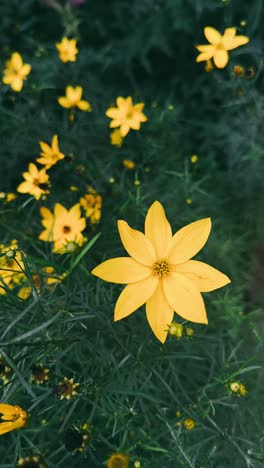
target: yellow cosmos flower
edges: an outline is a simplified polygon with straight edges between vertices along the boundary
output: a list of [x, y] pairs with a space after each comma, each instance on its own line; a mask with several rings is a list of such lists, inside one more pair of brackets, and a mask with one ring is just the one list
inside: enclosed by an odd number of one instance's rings
[[204, 33], [206, 38], [210, 44], [208, 45], [200, 45], [196, 46], [196, 47], [200, 53], [196, 59], [196, 62], [207, 61], [213, 58], [216, 67], [221, 69], [225, 67], [229, 60], [229, 56], [228, 51], [236, 48], [249, 42], [249, 38], [245, 36], [236, 36], [236, 28], [232, 27], [231, 28], [227, 28], [222, 36], [218, 31], [211, 27], [204, 27]]
[[106, 281], [117, 283], [128, 284], [121, 293], [116, 303], [114, 317], [115, 321], [125, 318], [145, 303], [148, 322], [157, 338], [164, 344], [168, 331], [168, 327], [172, 322], [174, 311], [184, 319], [199, 323], [208, 323], [204, 302], [200, 293], [208, 292], [226, 285], [230, 280], [227, 276], [210, 266], [204, 263], [190, 259], [199, 252], [207, 241], [211, 228], [211, 221], [209, 217], [192, 223], [184, 227], [173, 235], [162, 205], [156, 200], [148, 211], [145, 222], [145, 234], [133, 229], [123, 220], [118, 220], [118, 227], [121, 240], [126, 250], [131, 257], [121, 257], [108, 260], [96, 267], [91, 273]]
[[60, 43], [55, 44], [58, 51], [60, 60], [65, 63], [69, 61], [71, 62], [75, 62], [76, 60], [76, 55], [77, 55], [79, 51], [75, 44], [77, 43], [76, 39], [69, 39], [65, 37], [63, 37]]
[[81, 246], [86, 240], [82, 233], [86, 226], [85, 218], [81, 217], [80, 205], [78, 203], [68, 210], [57, 202], [54, 207], [54, 215], [47, 207], [42, 207], [40, 211], [43, 218], [41, 222], [45, 229], [43, 230], [39, 236], [40, 240], [48, 242], [54, 242], [53, 252], [58, 253], [64, 253], [66, 244], [74, 243]]
[[27, 193], [33, 196], [38, 200], [44, 195], [49, 193], [48, 185], [49, 181], [49, 176], [46, 172], [45, 168], [39, 170], [35, 164], [30, 163], [28, 167], [28, 172], [24, 172], [23, 175], [25, 181], [20, 184], [17, 188], [17, 192], [25, 194]]
[[47, 170], [54, 165], [60, 160], [64, 159], [65, 156], [60, 150], [58, 142], [58, 136], [54, 135], [52, 139], [51, 146], [50, 146], [46, 143], [42, 141], [39, 142], [42, 151], [40, 154], [40, 158], [36, 159], [37, 162], [45, 166], [46, 170]]
[[83, 88], [80, 86], [75, 87], [75, 88], [71, 86], [67, 86], [66, 89], [66, 94], [64, 97], [60, 97], [58, 98], [58, 102], [62, 107], [69, 108], [67, 109], [76, 107], [83, 111], [91, 112], [92, 108], [89, 102], [84, 100], [82, 100]]
[[2, 79], [3, 83], [9, 85], [14, 91], [19, 92], [23, 89], [23, 81], [27, 79], [27, 75], [31, 72], [31, 66], [28, 64], [24, 64], [21, 56], [18, 52], [14, 52], [11, 57], [6, 63], [6, 67], [3, 72], [4, 74]]
[[133, 105], [132, 97], [128, 96], [127, 98], [119, 97], [116, 99], [117, 107], [110, 107], [106, 112], [106, 116], [113, 119], [110, 123], [110, 128], [120, 127], [120, 134], [123, 138], [127, 135], [130, 129], [139, 130], [142, 122], [146, 122], [147, 118], [142, 111], [144, 107], [144, 103], [140, 103]]
[[26, 425], [28, 416], [26, 412], [18, 406], [16, 404], [15, 406], [7, 404], [0, 404], [0, 435], [2, 435], [13, 430], [21, 428]]
[[116, 454], [112, 454], [111, 456], [107, 461], [107, 468], [128, 468], [128, 462], [129, 460], [127, 456], [121, 453], [114, 453]]

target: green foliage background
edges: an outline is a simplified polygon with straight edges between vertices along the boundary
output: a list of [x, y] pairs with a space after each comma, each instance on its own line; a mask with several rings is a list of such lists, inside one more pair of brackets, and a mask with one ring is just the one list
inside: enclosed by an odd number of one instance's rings
[[[27, 256], [24, 261], [32, 285], [30, 266], [53, 265], [57, 271], [72, 270], [68, 278], [53, 291], [22, 301], [13, 293], [0, 297], [1, 331], [1, 352], [14, 373], [11, 382], [2, 388], [2, 401], [19, 405], [30, 412], [29, 424], [25, 429], [0, 437], [1, 467], [16, 467], [18, 457], [40, 452], [48, 467], [102, 467], [111, 454], [118, 451], [128, 454], [131, 468], [137, 459], [143, 467], [239, 468], [264, 466], [263, 436], [263, 285], [257, 277], [259, 255], [263, 246], [264, 161], [263, 140], [263, 1], [177, 0], [115, 0], [87, 1], [83, 6], [71, 8], [64, 3], [62, 12], [33, 0], [0, 2], [1, 32], [1, 70], [12, 51], [18, 51], [33, 68], [21, 93], [15, 93], [1, 83], [0, 98], [1, 153], [0, 191], [15, 191], [28, 164], [39, 155], [39, 140], [49, 141], [58, 133], [61, 149], [68, 157], [51, 170], [52, 192], [46, 201], [38, 201], [22, 195], [12, 204], [2, 204], [0, 222], [1, 244], [16, 238]], [[228, 287], [205, 295], [209, 326], [194, 325], [195, 337], [177, 340], [170, 337], [163, 346], [153, 336], [142, 309], [121, 322], [113, 323], [114, 305], [121, 287], [95, 279], [89, 271], [103, 259], [123, 255], [116, 227], [116, 219], [124, 219], [141, 231], [148, 207], [156, 199], [162, 202], [174, 231], [195, 220], [210, 216], [213, 222], [212, 234], [199, 258], [226, 273], [233, 281]], [[60, 256], [52, 254], [50, 247], [37, 239], [41, 230], [39, 208], [59, 202], [68, 207], [76, 203], [88, 183], [103, 195], [103, 213], [101, 223], [88, 229], [89, 241], [99, 231], [102, 235], [82, 258], [76, 261], [76, 254]], [[205, 42], [202, 29], [209, 24], [223, 32], [226, 27], [237, 26], [239, 33], [250, 36], [249, 44], [233, 51], [226, 69], [205, 73], [204, 64], [196, 64], [195, 44]], [[144, 102], [148, 122], [137, 132], [130, 132], [121, 149], [110, 145], [109, 121], [104, 112], [118, 96], [132, 96], [135, 102]], [[84, 96], [93, 106], [92, 114], [79, 112], [74, 122], [69, 121], [67, 111], [58, 106], [57, 99], [69, 84], [84, 86]], [[85, 454], [71, 454], [64, 446], [65, 431], [86, 422], [93, 428]], [[80, 52], [76, 63], [62, 64], [54, 45], [64, 35], [77, 37]], [[74, 377], [80, 384], [79, 395], [73, 399], [60, 402], [52, 388], [65, 377]], [[52, 378], [44, 387], [31, 382], [32, 365], [43, 362], [52, 372]], [[249, 392], [245, 398], [229, 394], [227, 383], [234, 379], [243, 381]], [[198, 423], [195, 429], [188, 431], [180, 423], [187, 416]], [[136, 171], [127, 171], [122, 164], [122, 159], [132, 159], [136, 164]], [[246, 76], [236, 77], [232, 68], [238, 64], [245, 67]], [[71, 184], [80, 187], [77, 195], [68, 190]], [[197, 164], [191, 164], [191, 154], [200, 156]], [[79, 173], [79, 165], [85, 165], [84, 174]], [[183, 418], [175, 417], [179, 410]]]

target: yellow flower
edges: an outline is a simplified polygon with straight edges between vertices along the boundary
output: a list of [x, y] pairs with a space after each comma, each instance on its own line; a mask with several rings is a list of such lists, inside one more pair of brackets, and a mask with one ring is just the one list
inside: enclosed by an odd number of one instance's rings
[[116, 128], [118, 129], [113, 130], [110, 134], [110, 136], [111, 144], [118, 147], [121, 147], [123, 143], [124, 138], [121, 136], [120, 129]]
[[204, 27], [204, 33], [206, 38], [210, 44], [208, 45], [200, 45], [196, 46], [196, 47], [200, 53], [196, 59], [196, 62], [207, 61], [213, 58], [216, 67], [221, 69], [225, 67], [229, 60], [229, 56], [228, 51], [232, 50], [249, 42], [249, 38], [246, 36], [236, 36], [236, 27], [227, 28], [222, 36], [217, 30], [211, 27]]
[[106, 116], [113, 119], [110, 123], [110, 128], [120, 127], [120, 136], [125, 137], [131, 129], [139, 130], [142, 122], [146, 122], [147, 118], [142, 111], [144, 107], [144, 103], [140, 103], [133, 105], [132, 97], [126, 97], [128, 98], [118, 97], [116, 101], [117, 105], [117, 108], [111, 107], [106, 111]]
[[189, 418], [188, 418], [183, 421], [183, 426], [184, 424], [185, 429], [190, 430], [194, 429], [196, 425], [196, 423], [193, 419]]
[[86, 218], [90, 218], [90, 223], [95, 224], [99, 223], [101, 217], [102, 203], [102, 197], [94, 190], [91, 187], [87, 190], [90, 192], [80, 199], [80, 204], [84, 209]]
[[0, 404], [0, 435], [2, 435], [13, 430], [21, 428], [25, 426], [27, 421], [28, 416], [26, 412], [18, 406], [16, 404], [15, 406], [7, 404]]
[[79, 52], [77, 46], [76, 48], [76, 43], [77, 43], [76, 39], [69, 39], [65, 37], [63, 37], [60, 43], [55, 44], [58, 51], [60, 60], [65, 63], [69, 61], [71, 62], [75, 62], [76, 60], [76, 56]]
[[208, 323], [205, 307], [200, 292], [208, 292], [226, 285], [230, 280], [227, 276], [207, 264], [190, 259], [198, 253], [207, 241], [211, 228], [211, 221], [209, 217], [192, 223], [184, 227], [173, 235], [171, 228], [161, 204], [156, 200], [148, 211], [145, 222], [145, 234], [133, 229], [123, 220], [118, 220], [118, 227], [121, 240], [126, 250], [131, 257], [121, 257], [108, 260], [96, 267], [91, 273], [106, 281], [117, 283], [128, 284], [119, 297], [116, 304], [114, 317], [115, 321], [125, 318], [145, 303], [148, 322], [157, 338], [164, 344], [168, 331], [168, 327], [172, 322], [174, 311], [184, 319], [199, 323]]
[[124, 167], [130, 170], [134, 169], [135, 168], [135, 164], [132, 160], [124, 159], [122, 162]]
[[14, 52], [11, 57], [6, 63], [6, 67], [4, 70], [4, 74], [2, 79], [3, 83], [8, 84], [14, 91], [19, 92], [23, 89], [23, 81], [27, 79], [27, 75], [31, 72], [31, 66], [28, 64], [24, 64], [21, 56], [18, 52]]
[[28, 172], [24, 172], [23, 175], [25, 181], [20, 184], [17, 188], [17, 192], [22, 193], [27, 193], [35, 197], [35, 199], [39, 200], [43, 194], [44, 195], [50, 193], [48, 186], [49, 180], [49, 176], [46, 172], [45, 168], [39, 170], [35, 164], [30, 163], [28, 167]]
[[39, 142], [42, 151], [40, 154], [40, 158], [36, 159], [37, 162], [43, 165], [45, 165], [46, 170], [47, 170], [54, 165], [60, 160], [64, 159], [65, 155], [61, 152], [58, 143], [58, 136], [54, 135], [52, 139], [51, 146], [50, 146], [46, 143], [42, 141]]
[[199, 156], [195, 154], [191, 156], [191, 161], [193, 164], [197, 163], [199, 159], [198, 157]]
[[92, 110], [90, 103], [88, 101], [82, 100], [83, 88], [80, 86], [75, 87], [75, 88], [71, 86], [67, 86], [66, 89], [66, 96], [60, 97], [58, 99], [58, 103], [63, 107], [67, 108], [67, 109], [76, 107], [83, 111], [86, 111], [91, 112]]
[[239, 396], [246, 396], [247, 392], [246, 386], [240, 382], [238, 381], [232, 381], [229, 385], [229, 390], [230, 388], [231, 392], [235, 393]]
[[183, 327], [180, 323], [174, 322], [173, 321], [169, 327], [168, 331], [170, 335], [174, 336], [178, 339], [180, 339], [182, 337], [183, 333]]
[[56, 386], [55, 391], [55, 393], [59, 396], [61, 400], [65, 398], [66, 399], [71, 399], [72, 397], [77, 395], [78, 393], [76, 389], [80, 384], [75, 382], [73, 378], [69, 379], [65, 376], [64, 379], [60, 384]]
[[107, 461], [107, 468], [128, 468], [128, 457], [125, 455], [121, 453], [114, 453], [116, 454], [112, 454], [110, 458]]
[[86, 219], [81, 217], [80, 205], [78, 203], [68, 210], [57, 202], [54, 207], [54, 214], [46, 207], [41, 207], [40, 212], [43, 218], [41, 222], [45, 229], [43, 230], [39, 236], [40, 240], [48, 242], [54, 242], [53, 252], [58, 253], [64, 253], [66, 244], [74, 243], [82, 246], [86, 239], [81, 232], [86, 228]]
[[21, 282], [25, 277], [25, 276], [22, 270], [23, 264], [20, 252], [18, 250], [18, 245], [16, 240], [12, 240], [10, 245], [6, 246], [2, 244], [0, 246], [0, 253], [5, 255], [0, 256], [0, 295], [4, 295], [7, 293], [3, 286], [7, 287], [12, 288]]

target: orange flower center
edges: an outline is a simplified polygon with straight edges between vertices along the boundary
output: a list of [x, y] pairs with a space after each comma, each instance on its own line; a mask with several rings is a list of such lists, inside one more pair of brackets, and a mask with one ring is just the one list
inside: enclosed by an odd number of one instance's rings
[[162, 259], [155, 262], [152, 268], [152, 272], [154, 276], [158, 276], [158, 278], [162, 279], [166, 277], [169, 273], [171, 269], [170, 266], [170, 265], [166, 259]]
[[215, 46], [215, 47], [217, 51], [219, 51], [226, 50], [222, 42], [221, 42], [219, 43]]
[[70, 227], [66, 225], [64, 226], [63, 227], [63, 233], [65, 234], [69, 234], [71, 231], [71, 227]]

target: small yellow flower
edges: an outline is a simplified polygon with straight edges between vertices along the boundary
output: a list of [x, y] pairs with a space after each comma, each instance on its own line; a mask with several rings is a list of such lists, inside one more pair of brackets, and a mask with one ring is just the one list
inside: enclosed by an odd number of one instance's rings
[[27, 193], [33, 196], [38, 200], [44, 195], [50, 193], [48, 188], [49, 180], [49, 176], [46, 172], [45, 168], [39, 170], [35, 164], [30, 163], [28, 167], [28, 172], [24, 172], [23, 175], [25, 181], [20, 184], [17, 188], [17, 192], [25, 194]]
[[0, 378], [5, 386], [10, 380], [9, 375], [11, 371], [11, 368], [7, 366], [5, 361], [1, 355], [0, 356]]
[[45, 166], [46, 171], [47, 170], [57, 163], [60, 160], [64, 159], [65, 156], [60, 150], [58, 142], [58, 136], [54, 135], [52, 139], [51, 146], [50, 146], [46, 143], [42, 141], [39, 142], [42, 151], [40, 154], [40, 158], [36, 159], [37, 162]]
[[70, 187], [70, 191], [74, 192], [78, 192], [79, 190], [80, 189], [76, 186], [72, 185]]
[[138, 460], [137, 459], [134, 463], [134, 468], [141, 468], [141, 462]]
[[58, 253], [65, 252], [66, 244], [73, 243], [81, 246], [86, 240], [82, 233], [86, 226], [85, 218], [81, 218], [81, 212], [79, 203], [75, 205], [68, 211], [63, 205], [56, 203], [54, 207], [54, 214], [46, 207], [41, 207], [40, 212], [43, 218], [41, 222], [45, 229], [39, 234], [39, 239], [46, 242], [54, 242], [53, 252]]
[[186, 204], [191, 205], [192, 203], [192, 199], [191, 198], [187, 198], [186, 200]]
[[75, 87], [75, 88], [71, 86], [67, 86], [66, 89], [66, 95], [58, 98], [58, 103], [63, 107], [68, 109], [77, 107], [79, 109], [83, 111], [91, 112], [92, 108], [89, 102], [85, 100], [82, 100], [83, 88], [80, 86]]
[[244, 67], [243, 67], [239, 65], [235, 65], [233, 69], [233, 73], [238, 77], [242, 77], [245, 73], [245, 71]]
[[21, 56], [18, 52], [14, 52], [11, 57], [6, 63], [6, 67], [3, 72], [4, 74], [2, 79], [3, 83], [9, 85], [14, 91], [19, 92], [23, 89], [23, 81], [27, 79], [27, 75], [31, 72], [31, 66], [28, 64], [24, 64]]
[[246, 396], [247, 392], [247, 390], [244, 384], [238, 381], [232, 381], [229, 385], [229, 390], [230, 388], [231, 392], [235, 393], [239, 396]]
[[235, 393], [238, 393], [239, 392], [240, 384], [239, 382], [235, 381], [233, 382], [231, 382], [230, 385], [230, 390]]
[[80, 204], [84, 209], [86, 218], [89, 218], [91, 223], [95, 224], [99, 223], [101, 217], [102, 203], [102, 197], [91, 187], [88, 188], [88, 193], [81, 198], [80, 200]]
[[26, 412], [18, 406], [16, 404], [15, 406], [7, 404], [0, 404], [0, 435], [2, 435], [13, 430], [21, 428], [25, 426], [27, 422], [28, 416]]
[[123, 143], [124, 138], [121, 136], [120, 129], [118, 128], [114, 130], [110, 133], [110, 140], [112, 145], [119, 147], [121, 147]]
[[209, 217], [192, 223], [184, 227], [173, 235], [171, 228], [161, 204], [156, 200], [149, 209], [145, 221], [145, 234], [133, 229], [123, 220], [118, 220], [118, 230], [123, 244], [130, 257], [113, 258], [102, 263], [92, 270], [92, 274], [106, 281], [123, 284], [127, 284], [116, 302], [114, 317], [115, 321], [125, 318], [146, 303], [147, 318], [153, 332], [160, 341], [164, 343], [168, 333], [168, 327], [173, 319], [174, 311], [184, 319], [199, 323], [208, 323], [204, 302], [200, 293], [212, 291], [224, 286], [230, 282], [229, 278], [221, 272], [202, 262], [190, 259], [201, 250], [208, 238], [211, 228], [211, 221]]
[[212, 59], [213, 59], [216, 67], [221, 69], [225, 67], [229, 60], [229, 56], [228, 51], [229, 51], [248, 43], [250, 39], [246, 36], [236, 36], [236, 28], [234, 27], [227, 28], [222, 36], [217, 30], [211, 27], [204, 27], [204, 33], [206, 38], [210, 44], [206, 45], [200, 45], [196, 46], [197, 50], [201, 52], [196, 59], [196, 62], [206, 61]]
[[246, 396], [247, 392], [247, 390], [244, 384], [240, 383], [239, 394], [242, 396]]
[[183, 426], [184, 424], [185, 429], [190, 430], [194, 429], [196, 425], [196, 423], [193, 419], [189, 418], [188, 418], [183, 421]]
[[116, 454], [112, 454], [111, 456], [107, 461], [107, 468], [128, 468], [128, 462], [129, 460], [127, 456], [121, 453], [114, 453]]
[[4, 193], [6, 192], [0, 192], [0, 199], [4, 200], [5, 202], [9, 203], [16, 199], [17, 198], [17, 194], [10, 192]]
[[174, 322], [173, 321], [169, 327], [168, 331], [170, 335], [174, 336], [178, 339], [180, 339], [182, 337], [183, 333], [183, 327], [180, 323]]
[[50, 371], [49, 368], [44, 367], [43, 364], [34, 364], [32, 368], [32, 381], [34, 381], [37, 385], [44, 384], [48, 379], [49, 381], [49, 375]]
[[134, 169], [135, 168], [135, 164], [132, 160], [124, 159], [122, 162], [124, 167], [130, 170]]
[[57, 385], [55, 389], [55, 393], [59, 396], [61, 400], [66, 399], [70, 399], [78, 394], [78, 391], [76, 391], [77, 387], [81, 384], [75, 382], [73, 378], [69, 379], [66, 377], [64, 377], [64, 381]]
[[140, 186], [141, 185], [141, 181], [138, 179], [137, 178], [134, 182], [135, 187], [136, 186]]
[[58, 51], [60, 60], [65, 63], [69, 61], [71, 62], [75, 62], [76, 61], [76, 57], [79, 51], [76, 45], [77, 41], [76, 39], [69, 39], [65, 37], [63, 37], [60, 43], [55, 44]]
[[139, 130], [142, 122], [146, 122], [147, 118], [142, 111], [144, 107], [144, 103], [140, 103], [133, 105], [132, 97], [126, 97], [128, 98], [118, 97], [116, 101], [117, 105], [117, 108], [111, 107], [106, 111], [106, 116], [112, 119], [110, 123], [110, 128], [120, 127], [120, 133], [122, 137], [126, 136], [130, 130], [130, 129]]
[[199, 156], [195, 154], [191, 156], [191, 161], [193, 164], [197, 163], [199, 159], [198, 157]]
[[184, 329], [184, 333], [189, 337], [191, 337], [195, 335], [195, 332], [193, 328], [189, 327], [185, 327]]

